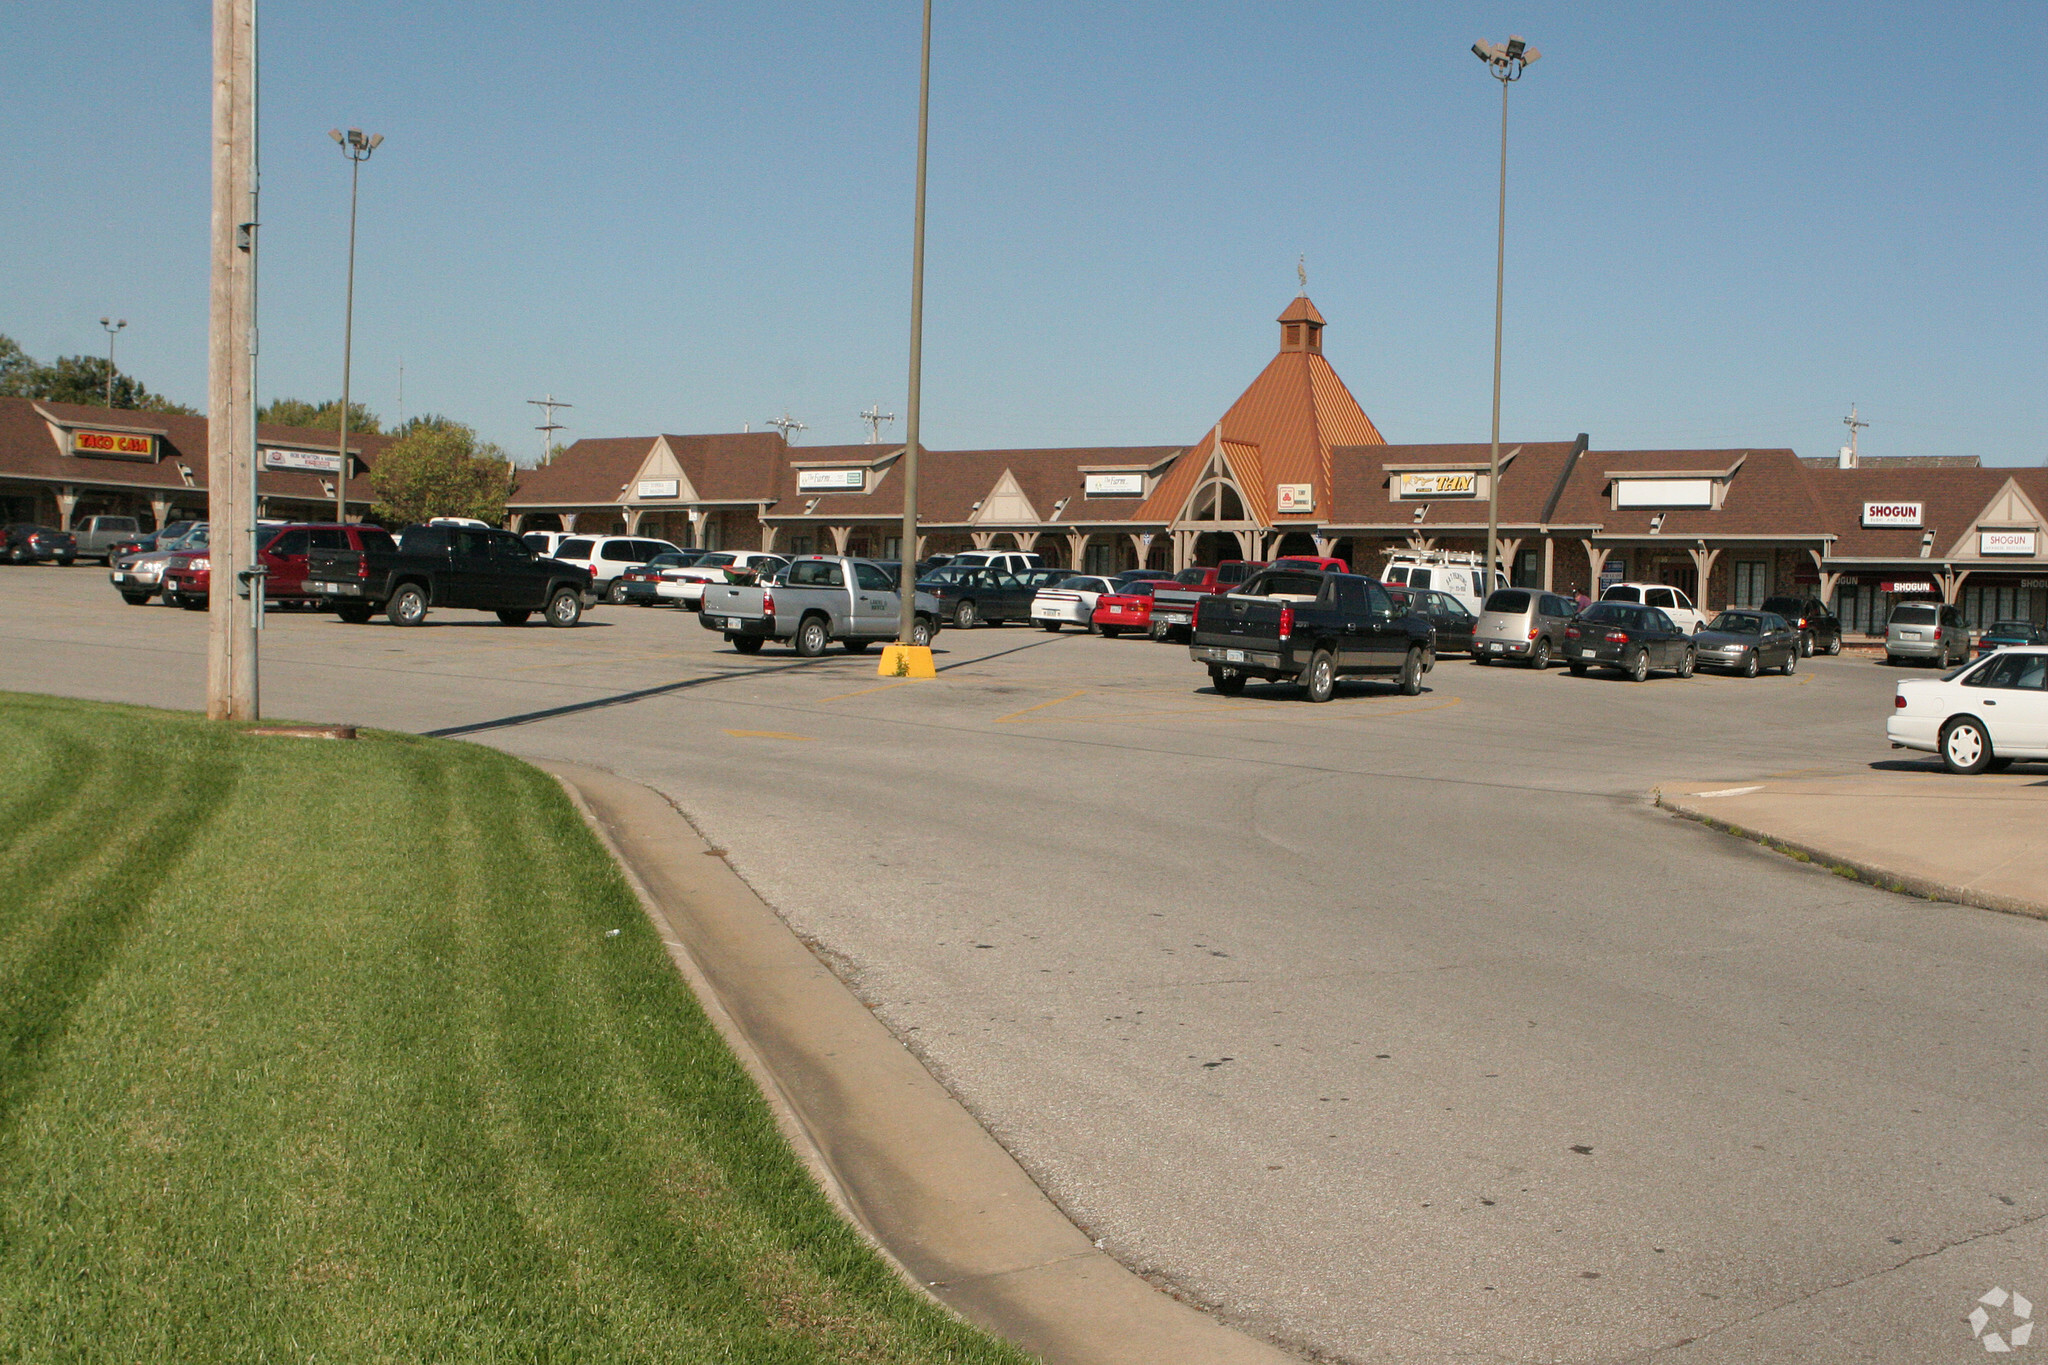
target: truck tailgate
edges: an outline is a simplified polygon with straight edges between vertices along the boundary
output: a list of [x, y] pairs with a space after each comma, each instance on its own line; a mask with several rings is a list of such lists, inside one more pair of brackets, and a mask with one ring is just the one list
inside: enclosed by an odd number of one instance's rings
[[764, 608], [764, 590], [757, 586], [739, 585], [714, 582], [705, 584], [700, 610], [704, 616], [758, 621], [766, 615]]
[[1199, 629], [1194, 638], [1196, 643], [1235, 647], [1249, 647], [1270, 651], [1278, 648], [1280, 611], [1290, 603], [1272, 599], [1225, 594], [1213, 597], [1202, 608]]

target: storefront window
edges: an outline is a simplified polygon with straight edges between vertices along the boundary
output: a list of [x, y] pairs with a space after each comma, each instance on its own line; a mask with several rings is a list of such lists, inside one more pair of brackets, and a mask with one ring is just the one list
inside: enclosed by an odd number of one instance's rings
[[2034, 611], [2036, 591], [2013, 584], [1971, 584], [1966, 582], [1962, 596], [1962, 603], [1966, 624], [1973, 629], [1980, 629], [1998, 621], [2039, 620]]
[[1769, 581], [1770, 565], [1768, 561], [1737, 561], [1733, 567], [1733, 590], [1730, 606], [1758, 608], [1769, 594]]

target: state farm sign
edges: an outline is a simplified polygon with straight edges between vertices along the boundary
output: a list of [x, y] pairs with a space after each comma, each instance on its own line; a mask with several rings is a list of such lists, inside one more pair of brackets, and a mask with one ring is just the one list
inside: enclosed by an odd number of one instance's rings
[[1867, 502], [1863, 504], [1862, 523], [1863, 527], [1898, 527], [1917, 528], [1922, 525], [1923, 503], [1914, 502]]

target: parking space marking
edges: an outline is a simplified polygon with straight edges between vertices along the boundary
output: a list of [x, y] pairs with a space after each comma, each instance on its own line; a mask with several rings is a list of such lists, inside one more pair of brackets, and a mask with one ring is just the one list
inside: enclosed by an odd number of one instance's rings
[[1017, 718], [1085, 695], [1087, 689], [1077, 689], [1059, 697], [999, 717], [992, 723], [999, 724], [1014, 722]]
[[1750, 785], [1703, 792], [1690, 793], [1693, 799], [1711, 799], [1738, 796], [1753, 793], [1764, 789], [1762, 785]]
[[817, 704], [863, 696], [890, 690], [930, 680], [922, 679], [902, 679], [893, 682], [852, 692], [837, 694], [817, 699]]
[[787, 732], [756, 730], [725, 729], [723, 733], [733, 738], [771, 739], [792, 741], [815, 742], [815, 737], [806, 736]]

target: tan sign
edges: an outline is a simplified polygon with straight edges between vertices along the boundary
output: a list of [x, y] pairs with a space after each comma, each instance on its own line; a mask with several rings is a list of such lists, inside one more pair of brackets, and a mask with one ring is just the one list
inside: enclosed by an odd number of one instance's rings
[[74, 430], [71, 434], [70, 448], [73, 454], [87, 456], [136, 460], [154, 460], [156, 453], [156, 437], [144, 434], [82, 430]]
[[2034, 556], [2036, 549], [2036, 532], [2029, 530], [1979, 530], [1980, 544], [1979, 552], [1981, 556]]
[[1405, 472], [1400, 475], [1400, 496], [1404, 498], [1459, 497], [1476, 496], [1477, 472], [1433, 472]]
[[647, 479], [638, 481], [635, 496], [639, 499], [673, 499], [679, 497], [680, 480], [676, 479]]
[[1312, 512], [1314, 508], [1313, 486], [1309, 484], [1279, 484], [1277, 488], [1277, 512], [1283, 514]]

